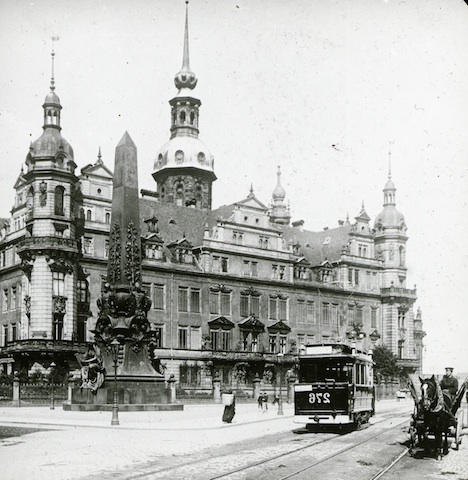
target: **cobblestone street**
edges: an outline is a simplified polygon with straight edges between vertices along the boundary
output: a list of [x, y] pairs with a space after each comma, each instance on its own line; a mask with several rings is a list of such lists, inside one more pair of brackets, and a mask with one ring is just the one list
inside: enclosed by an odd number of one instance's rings
[[[200, 458], [215, 451], [222, 452], [234, 445], [238, 450], [242, 442], [252, 450], [257, 440], [262, 438], [262, 442], [271, 435], [274, 440], [300, 426], [292, 422], [293, 406], [285, 403], [283, 416], [278, 416], [275, 408], [270, 408], [269, 413], [262, 413], [255, 404], [241, 404], [236, 407], [236, 414], [233, 425], [223, 424], [221, 420], [222, 405], [188, 405], [182, 412], [123, 412], [119, 413], [120, 425], [111, 427], [111, 412], [65, 412], [61, 409], [51, 410], [45, 407], [31, 408], [0, 408], [0, 456], [3, 480], [21, 480], [28, 478], [55, 480], [90, 478], [111, 478], [110, 473], [120, 470], [124, 472], [137, 471], [146, 465], [171, 464], [181, 464], [187, 461], [189, 455], [196, 455]], [[442, 472], [452, 480], [468, 480], [468, 457], [466, 449], [468, 444], [466, 438], [459, 451], [452, 450], [439, 462], [431, 458], [420, 459], [421, 470], [439, 479]], [[378, 402], [376, 420], [390, 412], [396, 411], [408, 415], [408, 424], [413, 405], [410, 399], [402, 402], [388, 401]], [[404, 470], [388, 478], [417, 480], [417, 477], [404, 476], [409, 472]], [[401, 442], [406, 441], [406, 434], [402, 428]], [[373, 426], [365, 430], [371, 436]]]

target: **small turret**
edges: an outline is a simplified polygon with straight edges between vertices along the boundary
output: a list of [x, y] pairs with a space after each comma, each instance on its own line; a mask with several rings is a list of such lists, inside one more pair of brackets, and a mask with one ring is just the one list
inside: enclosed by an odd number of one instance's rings
[[284, 201], [286, 194], [285, 190], [281, 184], [281, 171], [280, 166], [278, 166], [277, 175], [277, 184], [272, 194], [272, 200], [270, 206], [270, 222], [283, 225], [289, 225], [291, 217], [289, 207]]

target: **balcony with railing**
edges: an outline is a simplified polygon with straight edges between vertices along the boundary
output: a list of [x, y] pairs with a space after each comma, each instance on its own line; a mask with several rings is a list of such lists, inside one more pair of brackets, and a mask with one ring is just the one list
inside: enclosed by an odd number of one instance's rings
[[64, 251], [75, 252], [79, 252], [79, 243], [77, 239], [73, 239], [61, 237], [49, 236], [42, 236], [40, 237], [29, 237], [24, 239], [17, 244], [17, 252], [20, 253], [26, 250], [32, 250], [55, 249]]
[[394, 301], [399, 299], [408, 300], [417, 300], [417, 292], [416, 285], [414, 289], [409, 289], [400, 287], [396, 287], [392, 285], [389, 287], [381, 288], [380, 291], [383, 298], [389, 299]]

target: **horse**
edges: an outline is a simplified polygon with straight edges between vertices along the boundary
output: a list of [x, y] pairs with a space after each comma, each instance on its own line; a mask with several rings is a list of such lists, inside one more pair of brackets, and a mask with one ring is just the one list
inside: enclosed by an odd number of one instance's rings
[[447, 438], [452, 421], [451, 408], [452, 401], [449, 395], [443, 393], [439, 383], [433, 375], [431, 378], [423, 379], [419, 377], [421, 384], [421, 392], [420, 409], [423, 415], [425, 431], [424, 433], [425, 437], [429, 431], [435, 436], [435, 452], [438, 460], [441, 460], [442, 456], [448, 454], [448, 442]]

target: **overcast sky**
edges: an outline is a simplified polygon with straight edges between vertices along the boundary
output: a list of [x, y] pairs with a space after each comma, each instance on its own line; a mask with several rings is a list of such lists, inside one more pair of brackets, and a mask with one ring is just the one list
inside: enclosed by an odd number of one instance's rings
[[[304, 219], [306, 228], [313, 230], [337, 226], [337, 220], [358, 215], [363, 200], [372, 221], [381, 210], [391, 148], [392, 176], [397, 188], [397, 207], [405, 216], [408, 227], [408, 289], [416, 285], [426, 333], [425, 372], [441, 373], [447, 364], [468, 373], [468, 353], [467, 237], [468, 93], [467, 86], [468, 8], [463, 0], [255, 0], [192, 0], [189, 5], [190, 63], [199, 80], [194, 95], [201, 99], [200, 136], [215, 158], [214, 207], [245, 198], [252, 182], [256, 196], [267, 204], [276, 184], [276, 167], [281, 164], [282, 178], [294, 219]], [[61, 0], [21, 1], [3, 0], [0, 5], [0, 216], [8, 217], [13, 201], [13, 186], [32, 141], [42, 135], [43, 103], [50, 86], [52, 36], [57, 36], [55, 70], [56, 92], [62, 101], [62, 133], [72, 146], [79, 169], [96, 160], [99, 146], [105, 163], [113, 170], [114, 148], [127, 129], [138, 148], [140, 188], [156, 189], [151, 175], [157, 149], [169, 139], [170, 113], [168, 102], [177, 93], [172, 79], [181, 67], [185, 10], [184, 0]]]

